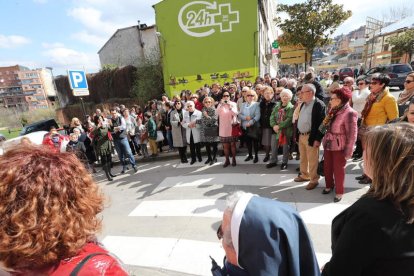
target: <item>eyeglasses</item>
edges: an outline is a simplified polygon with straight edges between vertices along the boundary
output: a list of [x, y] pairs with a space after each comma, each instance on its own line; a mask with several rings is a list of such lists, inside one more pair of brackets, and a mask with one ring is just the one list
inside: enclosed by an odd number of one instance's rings
[[213, 103], [210, 101], [205, 101], [205, 103]]
[[193, 108], [193, 106], [192, 105], [188, 105], [187, 108]]
[[223, 234], [222, 225], [221, 223], [217, 231], [217, 237], [220, 241], [223, 237]]
[[371, 85], [379, 85], [381, 83], [377, 82], [373, 81], [372, 83], [371, 81]]
[[348, 81], [346, 81], [345, 84], [352, 84], [352, 82]]
[[366, 85], [365, 84], [364, 82], [360, 82], [359, 84], [358, 82], [358, 86], [362, 85]]
[[223, 97], [229, 97], [229, 95], [223, 95]]
[[249, 94], [251, 95], [246, 95], [246, 97], [254, 97], [254, 95], [253, 95]]
[[408, 83], [414, 82], [414, 81], [410, 80], [405, 80], [405, 83], [410, 84]]

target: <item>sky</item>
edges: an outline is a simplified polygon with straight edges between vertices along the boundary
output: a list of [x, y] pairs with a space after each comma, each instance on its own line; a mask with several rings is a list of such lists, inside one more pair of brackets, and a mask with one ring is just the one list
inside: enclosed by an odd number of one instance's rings
[[[53, 67], [55, 75], [66, 74], [66, 69], [74, 69], [83, 68], [88, 72], [97, 72], [100, 67], [98, 51], [117, 29], [137, 25], [137, 20], [150, 25], [155, 24], [155, 14], [152, 5], [161, 1], [159, 0], [0, 0], [0, 66], [10, 66], [18, 64], [32, 68]], [[365, 24], [366, 16], [381, 19], [391, 6], [407, 5], [408, 1], [402, 0], [391, 1], [369, 0], [333, 0], [334, 3], [343, 4], [345, 9], [351, 9], [354, 15], [341, 25], [333, 35], [345, 34]], [[304, 0], [275, 0], [279, 3], [288, 4], [304, 2]]]

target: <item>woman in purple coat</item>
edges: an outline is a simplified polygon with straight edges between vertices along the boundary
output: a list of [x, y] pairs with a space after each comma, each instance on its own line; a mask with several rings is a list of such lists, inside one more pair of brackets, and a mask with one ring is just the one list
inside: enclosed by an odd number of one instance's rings
[[324, 169], [326, 188], [321, 192], [324, 194], [329, 194], [335, 185], [336, 194], [333, 202], [339, 202], [342, 198], [344, 191], [345, 170], [346, 160], [352, 158], [353, 146], [356, 140], [357, 134], [357, 112], [351, 108], [348, 102], [352, 96], [352, 92], [347, 86], [333, 91], [330, 100], [330, 109], [320, 127], [320, 131], [325, 134], [323, 139], [324, 155]]

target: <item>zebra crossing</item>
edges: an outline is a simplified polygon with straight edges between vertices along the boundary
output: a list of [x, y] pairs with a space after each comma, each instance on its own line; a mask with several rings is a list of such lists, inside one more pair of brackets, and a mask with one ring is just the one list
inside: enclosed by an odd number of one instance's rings
[[100, 239], [107, 249], [114, 253], [132, 270], [132, 275], [211, 275], [211, 262], [208, 256], [213, 256], [220, 264], [224, 256], [224, 252], [215, 232], [221, 221], [226, 196], [233, 191], [240, 190], [279, 200], [291, 205], [300, 213], [308, 228], [320, 266], [330, 259], [330, 230], [332, 219], [367, 191], [367, 186], [359, 185], [354, 178], [361, 170], [361, 164], [357, 162], [348, 162], [347, 167], [345, 195], [340, 203], [332, 203], [333, 195], [322, 195], [321, 191], [324, 186], [324, 180], [320, 179], [320, 184], [317, 189], [310, 191], [304, 189], [308, 182], [297, 183], [293, 181], [297, 174], [295, 170], [299, 161], [291, 160], [287, 171], [282, 171], [278, 168], [266, 169], [264, 163], [260, 161], [256, 164], [244, 162], [244, 156], [237, 156], [238, 165], [234, 167], [222, 168], [223, 158], [219, 158], [218, 162], [211, 166], [198, 162], [192, 165], [168, 161], [141, 165], [137, 174], [124, 174], [110, 183], [102, 179], [99, 184], [110, 197], [111, 204], [108, 211], [103, 212], [104, 232]]

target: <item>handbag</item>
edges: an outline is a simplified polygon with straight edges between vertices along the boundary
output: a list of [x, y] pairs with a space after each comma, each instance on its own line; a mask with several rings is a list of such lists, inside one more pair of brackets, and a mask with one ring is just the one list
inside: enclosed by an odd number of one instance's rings
[[204, 136], [209, 137], [217, 137], [218, 135], [218, 126], [205, 126], [203, 130], [204, 132]]
[[140, 138], [141, 142], [144, 141], [148, 139], [148, 132], [146, 131], [144, 132], [140, 135]]
[[239, 123], [235, 123], [237, 124], [233, 124], [232, 127], [232, 136], [234, 137], [238, 137], [242, 136], [242, 131]]
[[157, 131], [157, 135], [156, 142], [160, 142], [164, 140], [164, 136], [162, 131]]
[[256, 123], [251, 126], [246, 128], [246, 135], [251, 138], [254, 139], [258, 139], [260, 134], [260, 126], [259, 128], [258, 123]]
[[320, 161], [319, 160], [317, 171], [318, 175], [323, 176], [324, 176], [324, 159], [323, 155]]

